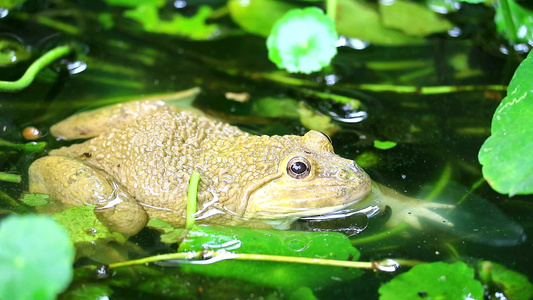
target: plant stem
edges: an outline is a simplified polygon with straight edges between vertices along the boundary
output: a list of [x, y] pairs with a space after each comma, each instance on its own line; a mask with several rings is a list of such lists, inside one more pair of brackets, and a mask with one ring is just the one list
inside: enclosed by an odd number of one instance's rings
[[186, 217], [186, 229], [190, 229], [195, 225], [194, 214], [196, 213], [197, 201], [197, 194], [200, 177], [200, 174], [197, 172], [193, 172], [190, 178], [189, 183], [187, 198]]
[[0, 81], [0, 92], [16, 92], [21, 90], [25, 88], [31, 84], [38, 73], [52, 62], [61, 57], [69, 53], [73, 49], [69, 46], [59, 46], [49, 51], [42, 56], [30, 65], [30, 66], [24, 74], [19, 80], [11, 82], [9, 81]]
[[20, 183], [21, 181], [21, 175], [15, 174], [11, 174], [3, 172], [0, 172], [0, 181], [3, 181], [15, 183]]
[[509, 39], [514, 42], [518, 42], [518, 38], [516, 34], [516, 30], [512, 16], [509, 5], [508, 0], [500, 0], [500, 4], [502, 9], [503, 17], [505, 25], [505, 29]]
[[326, 3], [327, 7], [326, 8], [326, 12], [329, 17], [335, 22], [336, 20], [336, 14], [337, 4], [337, 0], [327, 0]]
[[362, 238], [356, 238], [351, 241], [353, 246], [369, 243], [376, 242], [383, 239], [387, 239], [407, 229], [408, 225], [407, 223], [401, 223], [401, 224], [393, 228], [374, 235]]
[[[389, 272], [395, 271], [400, 266], [397, 260], [387, 259], [379, 261], [366, 262], [362, 262], [338, 260], [314, 258], [261, 254], [241, 254], [208, 250], [209, 251], [201, 251], [181, 253], [174, 253], [158, 255], [135, 260], [115, 263], [108, 265], [109, 269], [136, 265], [140, 265], [152, 262], [167, 260], [193, 260], [189, 263], [198, 264], [208, 264], [230, 259], [234, 260], [261, 261], [307, 264], [311, 265], [332, 266], [350, 268], [361, 268], [379, 270]], [[403, 266], [411, 266], [422, 263], [420, 261], [404, 260], [400, 260]], [[97, 266], [92, 265], [85, 268], [96, 269]]]

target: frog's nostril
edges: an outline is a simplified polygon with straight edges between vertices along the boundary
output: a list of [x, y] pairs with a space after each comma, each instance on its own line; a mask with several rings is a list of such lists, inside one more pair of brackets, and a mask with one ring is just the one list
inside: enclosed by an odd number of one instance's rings
[[348, 175], [348, 172], [347, 171], [343, 169], [344, 170], [340, 170], [337, 174], [337, 177], [341, 179], [347, 179]]

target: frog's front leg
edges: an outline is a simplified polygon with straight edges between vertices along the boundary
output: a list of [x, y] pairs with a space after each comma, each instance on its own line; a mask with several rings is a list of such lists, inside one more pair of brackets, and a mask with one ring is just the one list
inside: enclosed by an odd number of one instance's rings
[[102, 171], [96, 169], [76, 159], [59, 156], [46, 156], [35, 161], [29, 168], [29, 192], [48, 194], [52, 200], [57, 201], [67, 208], [82, 205], [95, 205], [95, 212], [99, 218], [110, 230], [119, 232], [129, 235], [133, 235], [139, 232], [145, 225], [147, 221], [147, 215], [143, 208], [117, 183], [109, 176]]
[[403, 222], [405, 222], [417, 229], [422, 229], [422, 225], [420, 223], [420, 219], [425, 219], [452, 227], [454, 224], [442, 215], [434, 211], [436, 209], [444, 209], [448, 210], [456, 207], [454, 205], [442, 204], [418, 199], [405, 196], [389, 188], [377, 183], [373, 182], [371, 196], [376, 198], [374, 200], [380, 206], [388, 206], [391, 208], [392, 212], [391, 216], [386, 225], [392, 227], [396, 226]]

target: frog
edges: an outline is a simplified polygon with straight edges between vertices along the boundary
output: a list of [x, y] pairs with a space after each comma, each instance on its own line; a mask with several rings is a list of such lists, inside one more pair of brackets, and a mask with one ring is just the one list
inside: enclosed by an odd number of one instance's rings
[[341, 210], [373, 208], [372, 215], [388, 206], [393, 208], [395, 217], [388, 222], [395, 225], [406, 219], [416, 226], [421, 216], [441, 222], [447, 222], [443, 217], [428, 208], [448, 206], [435, 203], [420, 204], [420, 200], [405, 197], [386, 187], [373, 182], [367, 173], [352, 160], [344, 158], [335, 153], [330, 137], [318, 131], [311, 130], [303, 135], [255, 135], [208, 116], [197, 110], [184, 110], [160, 100], [151, 99], [126, 102], [76, 114], [52, 126], [49, 132], [58, 139], [69, 140], [86, 139], [81, 142], [49, 151], [48, 155], [35, 160], [28, 169], [29, 192], [48, 194], [55, 209], [62, 209], [83, 205], [93, 205], [98, 218], [112, 230], [129, 236], [137, 234], [153, 218], [160, 219], [177, 228], [185, 226], [186, 220], [187, 190], [192, 172], [200, 172], [195, 220], [199, 224], [225, 225], [264, 228], [288, 229], [293, 222], [304, 217], [330, 214]]

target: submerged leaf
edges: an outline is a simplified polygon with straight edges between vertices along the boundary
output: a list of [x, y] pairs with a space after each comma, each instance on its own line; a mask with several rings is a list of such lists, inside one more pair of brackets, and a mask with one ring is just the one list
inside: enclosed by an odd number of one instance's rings
[[533, 118], [533, 80], [533, 51], [528, 56], [517, 69], [508, 87], [508, 93], [497, 108], [492, 120], [491, 135], [483, 144], [478, 155], [479, 162], [483, 165], [483, 175], [492, 188], [500, 193], [507, 193], [511, 195], [533, 193], [533, 156], [530, 151], [533, 147]]
[[336, 47], [337, 35], [334, 22], [319, 9], [315, 7], [309, 7], [302, 9], [294, 9], [288, 12], [280, 19], [276, 22], [267, 40], [267, 45], [269, 52], [269, 59], [276, 64], [279, 69], [287, 69], [290, 73], [295, 73], [299, 72], [308, 74], [320, 70], [324, 67], [329, 65], [332, 59], [337, 53]]
[[[333, 232], [302, 232], [271, 230], [263, 230], [247, 228], [215, 226], [194, 226], [179, 247], [179, 252], [210, 250], [220, 251], [224, 250], [235, 253], [265, 254], [343, 260], [357, 260], [360, 255], [345, 235]], [[183, 271], [198, 273], [210, 276], [237, 278], [265, 286], [293, 288], [304, 286], [312, 287], [329, 285], [339, 280], [345, 280], [359, 276], [359, 270], [299, 264], [263, 262], [235, 261], [227, 260], [208, 265], [188, 264], [181, 264]]]
[[306, 128], [310, 130], [314, 130], [322, 132], [329, 136], [333, 136], [335, 134], [340, 130], [340, 126], [332, 121], [331, 117], [321, 114], [312, 109], [303, 102], [300, 102], [297, 111], [300, 117], [300, 121]]
[[74, 249], [65, 230], [48, 216], [28, 215], [24, 216], [11, 216], [3, 220], [0, 224], [0, 299], [54, 299], [58, 293], [65, 289], [72, 279], [72, 265], [74, 257]]
[[458, 262], [451, 264], [440, 262], [417, 265], [407, 272], [396, 277], [379, 288], [380, 300], [397, 299], [412, 300], [427, 299], [483, 299], [483, 288], [480, 282], [474, 279], [474, 270], [462, 262]]

